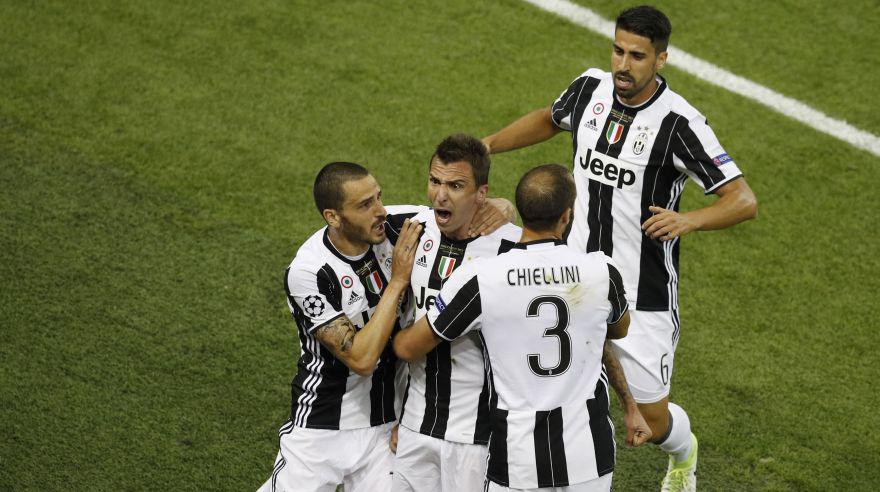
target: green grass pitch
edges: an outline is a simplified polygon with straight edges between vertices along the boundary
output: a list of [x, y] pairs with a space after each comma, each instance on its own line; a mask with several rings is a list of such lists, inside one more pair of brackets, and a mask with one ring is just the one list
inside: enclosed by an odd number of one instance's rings
[[[281, 276], [300, 243], [322, 224], [309, 195], [315, 171], [328, 160], [354, 160], [372, 169], [384, 187], [385, 203], [424, 203], [426, 166], [433, 146], [449, 132], [487, 134], [529, 110], [548, 104], [587, 66], [608, 67], [610, 42], [520, 1], [403, 1], [83, 2], [0, 2], [0, 316], [0, 490], [253, 490], [269, 476], [277, 448], [277, 428], [286, 420], [298, 348], [284, 299]], [[663, 71], [671, 86], [706, 114], [726, 149], [745, 172], [760, 201], [759, 219], [726, 231], [693, 234], [682, 241], [681, 325], [672, 397], [688, 410], [700, 442], [699, 482], [703, 490], [872, 490], [880, 486], [878, 313], [878, 203], [874, 188], [880, 181], [880, 159], [669, 67]], [[874, 1], [705, 2], [682, 0], [659, 4], [672, 18], [674, 45], [869, 131], [880, 134], [876, 100], [880, 11]], [[509, 198], [522, 171], [541, 162], [569, 162], [570, 143], [561, 136], [548, 143], [494, 158], [492, 193]], [[615, 490], [656, 490], [666, 462], [657, 449], [619, 449]], [[691, 183], [681, 206], [685, 210], [710, 203]], [[624, 5], [604, 0], [583, 3], [611, 18]]]

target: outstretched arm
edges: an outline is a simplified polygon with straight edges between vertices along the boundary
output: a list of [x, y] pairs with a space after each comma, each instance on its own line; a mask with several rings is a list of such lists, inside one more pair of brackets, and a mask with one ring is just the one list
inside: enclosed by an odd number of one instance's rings
[[655, 214], [643, 223], [642, 228], [649, 237], [663, 241], [668, 241], [686, 234], [695, 230], [714, 230], [726, 228], [757, 216], [757, 199], [744, 178], [739, 178], [725, 184], [715, 191], [719, 198], [713, 203], [706, 207], [682, 213], [654, 206], [648, 208]]
[[638, 446], [648, 441], [652, 435], [650, 428], [638, 408], [636, 403], [631, 394], [622, 369], [609, 341], [605, 341], [603, 356], [603, 362], [611, 385], [617, 394], [624, 412], [624, 421], [627, 429], [626, 444], [630, 446]]
[[548, 140], [561, 131], [553, 122], [551, 118], [551, 107], [545, 107], [527, 114], [496, 133], [481, 139], [491, 153], [495, 154], [533, 145]]
[[359, 332], [348, 317], [342, 315], [316, 331], [316, 336], [320, 342], [353, 371], [362, 376], [371, 375], [387, 343], [393, 329], [397, 315], [397, 308], [401, 296], [408, 288], [418, 238], [421, 231], [421, 224], [407, 220], [404, 225], [393, 252], [392, 276], [381, 297], [369, 322]]

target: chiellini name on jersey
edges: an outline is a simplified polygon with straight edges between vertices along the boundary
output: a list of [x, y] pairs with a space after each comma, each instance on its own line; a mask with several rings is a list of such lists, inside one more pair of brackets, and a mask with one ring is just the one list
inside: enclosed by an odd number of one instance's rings
[[507, 272], [507, 281], [510, 286], [526, 286], [577, 283], [581, 282], [580, 272], [577, 265], [572, 266], [552, 267], [519, 268], [509, 269]]

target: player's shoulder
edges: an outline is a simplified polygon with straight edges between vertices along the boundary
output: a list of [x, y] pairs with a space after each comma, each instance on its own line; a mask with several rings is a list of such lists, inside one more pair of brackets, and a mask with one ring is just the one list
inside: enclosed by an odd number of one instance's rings
[[309, 269], [316, 263], [322, 262], [324, 258], [329, 252], [324, 244], [324, 240], [327, 229], [326, 225], [314, 233], [305, 241], [301, 245], [297, 250], [290, 264], [290, 270], [296, 268], [300, 269], [304, 268]]
[[579, 78], [587, 77], [601, 80], [610, 79], [612, 75], [611, 73], [595, 67], [589, 68], [580, 75]]
[[509, 222], [504, 224], [491, 233], [485, 236], [486, 237], [498, 241], [504, 240], [511, 241], [517, 241], [521, 237], [522, 231], [521, 227]]
[[685, 118], [690, 122], [696, 121], [699, 122], [705, 122], [706, 118], [701, 112], [681, 95], [670, 88], [668, 86], [664, 95], [670, 112], [673, 112]]

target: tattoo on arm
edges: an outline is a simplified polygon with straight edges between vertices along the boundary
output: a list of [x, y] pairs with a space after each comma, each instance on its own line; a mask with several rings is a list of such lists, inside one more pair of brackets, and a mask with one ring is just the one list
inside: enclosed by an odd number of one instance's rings
[[617, 394], [620, 400], [621, 405], [624, 406], [633, 401], [623, 370], [608, 340], [604, 343], [603, 362], [605, 366], [609, 381]]
[[320, 328], [316, 331], [316, 336], [320, 342], [333, 352], [335, 356], [343, 355], [347, 355], [353, 344], [356, 328], [346, 316], [342, 316]]

